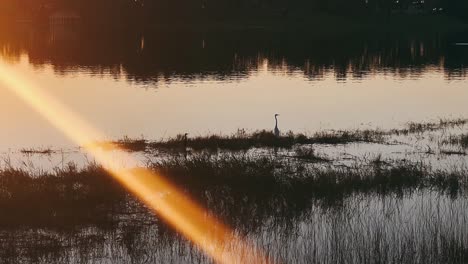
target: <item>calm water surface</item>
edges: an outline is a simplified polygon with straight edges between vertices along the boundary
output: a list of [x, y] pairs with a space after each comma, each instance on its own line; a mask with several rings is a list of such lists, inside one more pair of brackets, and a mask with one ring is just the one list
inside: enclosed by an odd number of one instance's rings
[[[465, 65], [468, 60], [468, 48], [453, 45], [461, 39], [448, 34], [410, 35], [384, 34], [376, 36], [358, 35], [339, 37], [292, 33], [264, 33], [260, 32], [202, 33], [166, 32], [122, 35], [109, 33], [101, 35], [74, 30], [55, 29], [35, 30], [27, 29], [4, 33], [0, 39], [1, 62], [6, 64], [59, 100], [105, 133], [111, 139], [127, 136], [157, 139], [187, 132], [194, 136], [212, 133], [230, 134], [242, 127], [248, 130], [271, 129], [274, 125], [273, 113], [280, 113], [280, 129], [309, 133], [324, 129], [341, 129], [371, 127], [391, 128], [400, 126], [409, 121], [468, 116], [466, 101], [468, 90]], [[0, 122], [4, 124], [0, 133], [0, 145], [1, 149], [44, 146], [67, 147], [72, 145], [54, 128], [6, 89], [0, 86]]]

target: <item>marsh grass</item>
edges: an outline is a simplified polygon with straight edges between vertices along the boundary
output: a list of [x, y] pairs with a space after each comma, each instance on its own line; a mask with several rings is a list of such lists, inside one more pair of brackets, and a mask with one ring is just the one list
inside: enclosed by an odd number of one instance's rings
[[299, 146], [294, 149], [295, 154], [294, 157], [305, 161], [314, 162], [330, 162], [330, 160], [322, 156], [318, 155], [313, 147]]
[[460, 136], [459, 140], [460, 144], [461, 145], [465, 148], [468, 148], [468, 134], [467, 134]]
[[450, 128], [461, 127], [468, 124], [468, 119], [462, 118], [458, 118], [456, 119], [441, 119], [437, 122], [411, 122], [407, 123], [406, 128], [400, 129], [393, 129], [388, 132], [390, 133], [399, 135], [401, 134], [405, 135], [409, 134], [420, 133], [435, 131]]
[[446, 144], [456, 145], [466, 149], [468, 148], [468, 134], [465, 134], [461, 135], [451, 135], [441, 143]]
[[[256, 244], [272, 256], [272, 263], [350, 263], [466, 263], [468, 259], [468, 234], [464, 203], [468, 187], [468, 172], [461, 168], [435, 170], [424, 163], [405, 160], [391, 160], [380, 154], [342, 166], [324, 156], [318, 144], [337, 145], [353, 143], [385, 143], [393, 135], [419, 134], [464, 125], [462, 120], [444, 121], [432, 123], [410, 124], [406, 129], [394, 130], [321, 131], [311, 135], [287, 133], [278, 138], [268, 131], [246, 132], [242, 129], [232, 136], [214, 135], [190, 138], [182, 135], [160, 141], [125, 138], [108, 144], [102, 141], [102, 147], [112, 149], [116, 146], [129, 152], [138, 151], [169, 150], [148, 164], [146, 168], [164, 176], [234, 229], [237, 235], [257, 239]], [[208, 263], [212, 261], [153, 214], [114, 180], [101, 165], [90, 164], [80, 169], [72, 164], [50, 171], [34, 172], [15, 168], [7, 161], [0, 174], [0, 263], [57, 263], [70, 262], [78, 258], [83, 262], [100, 263], [108, 261], [110, 257], [103, 253], [108, 246], [121, 251], [113, 251], [111, 263], [149, 262]], [[466, 146], [467, 136], [458, 134], [447, 139], [450, 145]], [[462, 155], [456, 151], [439, 149], [437, 155]], [[422, 192], [425, 196], [416, 203], [412, 197], [418, 197]], [[434, 192], [438, 198], [426, 203]], [[247, 152], [252, 148], [259, 148], [263, 151]], [[440, 199], [446, 201], [443, 206], [437, 204]], [[456, 204], [447, 212], [444, 208]], [[38, 151], [31, 149], [30, 154]]]
[[301, 135], [297, 135], [290, 133], [280, 137], [276, 137], [272, 132], [264, 130], [254, 132], [250, 134], [245, 132], [245, 130], [238, 130], [238, 132], [230, 136], [218, 135], [213, 135], [193, 137], [188, 137], [185, 142], [185, 139], [183, 135], [179, 135], [174, 138], [170, 138], [164, 141], [154, 142], [149, 146], [152, 148], [172, 148], [183, 147], [185, 146], [194, 150], [201, 150], [205, 149], [212, 150], [222, 149], [227, 150], [243, 150], [255, 147], [272, 147], [289, 148], [293, 146], [297, 140], [299, 140], [305, 136]]
[[84, 146], [87, 147], [96, 147], [100, 148], [104, 150], [114, 150], [118, 149], [131, 152], [141, 151], [145, 151], [148, 145], [148, 141], [147, 140], [142, 138], [138, 139], [131, 138], [127, 136], [122, 137], [124, 138], [114, 141], [98, 141], [92, 142]]
[[131, 151], [145, 151], [147, 146], [148, 141], [142, 138], [140, 139], [134, 139], [130, 138], [127, 136], [126, 136], [122, 139], [117, 141], [116, 144], [118, 147], [124, 150]]
[[[302, 161], [279, 160], [271, 157], [253, 157], [242, 154], [213, 155], [204, 153], [185, 158], [176, 156], [159, 160], [148, 167], [155, 172], [166, 177], [208, 207], [216, 208], [216, 200], [221, 198], [232, 207], [227, 211], [249, 208], [253, 200], [266, 213], [272, 213], [293, 208], [303, 208], [313, 200], [321, 200], [333, 204], [355, 193], [386, 195], [391, 192], [401, 194], [420, 188], [429, 188], [457, 193], [466, 187], [466, 178], [463, 171], [432, 173], [427, 167], [417, 164], [403, 163], [390, 166], [374, 161], [368, 166], [358, 164], [350, 168], [341, 168], [312, 166]], [[40, 175], [33, 175], [23, 170], [7, 169], [0, 171], [0, 212], [9, 212], [0, 219], [1, 226], [15, 226], [22, 222], [26, 225], [37, 226], [65, 226], [88, 222], [97, 223], [112, 223], [113, 212], [124, 212], [128, 201], [128, 196], [125, 190], [109, 176], [103, 168], [97, 165], [92, 164], [80, 170], [71, 165], [63, 169], [58, 169], [53, 173], [44, 173]], [[319, 159], [313, 154], [312, 159]]]
[[[192, 137], [181, 134], [163, 140], [155, 141], [144, 139], [133, 139], [126, 136], [122, 139], [114, 141], [107, 141], [93, 143], [104, 149], [112, 150], [117, 147], [129, 151], [139, 151], [166, 150], [180, 152], [186, 152], [189, 150], [199, 151], [204, 150], [214, 151], [218, 150], [237, 151], [247, 150], [253, 148], [277, 148], [290, 149], [298, 145], [317, 144], [337, 145], [353, 143], [387, 143], [388, 138], [393, 135], [400, 135], [419, 134], [457, 127], [462, 127], [468, 123], [468, 119], [460, 119], [441, 119], [437, 122], [423, 122], [419, 123], [413, 122], [408, 123], [405, 128], [399, 129], [384, 130], [376, 129], [372, 130], [368, 129], [364, 130], [335, 130], [319, 131], [311, 135], [300, 133], [288, 132], [279, 137], [274, 136], [273, 131], [261, 130], [250, 133], [243, 129], [239, 129], [236, 133], [229, 135], [214, 134], [210, 135]], [[460, 140], [461, 143], [468, 147], [468, 137]]]
[[[317, 165], [297, 159], [279, 159], [272, 156], [250, 156], [244, 153], [220, 154], [205, 152], [186, 157], [170, 156], [147, 165], [149, 169], [163, 175], [245, 237], [267, 231], [275, 237], [263, 236], [259, 242], [266, 251], [271, 253], [276, 263], [280, 263], [284, 260], [301, 263], [310, 261], [324, 263], [339, 263], [384, 262], [392, 257], [402, 256], [408, 259], [398, 263], [424, 263], [411, 261], [410, 252], [397, 252], [402, 248], [408, 247], [424, 257], [425, 249], [419, 248], [421, 239], [445, 239], [434, 254], [427, 257], [427, 261], [442, 259], [452, 260], [463, 256], [465, 245], [447, 232], [432, 233], [431, 228], [444, 226], [440, 219], [425, 223], [430, 227], [411, 226], [405, 245], [389, 239], [390, 234], [399, 237], [395, 230], [382, 229], [381, 225], [399, 226], [390, 218], [399, 213], [398, 208], [381, 216], [379, 210], [374, 214], [367, 213], [376, 206], [358, 206], [365, 197], [378, 197], [377, 201], [397, 197], [403, 198], [417, 193], [421, 190], [431, 190], [457, 201], [468, 185], [466, 170], [434, 171], [420, 163], [390, 163], [379, 156], [366, 163], [358, 163], [348, 168]], [[77, 247], [84, 256], [93, 257], [98, 262], [106, 257], [99, 253], [109, 241], [126, 249], [117, 262], [145, 261], [139, 257], [157, 251], [156, 259], [163, 258], [171, 261], [210, 263], [201, 253], [189, 246], [170, 228], [153, 216], [149, 210], [133, 198], [98, 165], [92, 164], [85, 168], [78, 169], [72, 165], [54, 172], [32, 175], [25, 171], [7, 168], [0, 171], [0, 241], [4, 245], [0, 250], [0, 257], [16, 262], [20, 258], [46, 263], [66, 261], [61, 254]], [[286, 249], [289, 244], [296, 245], [297, 238], [292, 228], [305, 219], [310, 219], [311, 229], [299, 231], [297, 236], [306, 236], [309, 242], [299, 247]], [[380, 243], [391, 243], [391, 256], [385, 254], [382, 248], [372, 249], [371, 244], [375, 245]], [[20, 230], [43, 230], [44, 234], [57, 235], [35, 235]], [[425, 206], [418, 209], [423, 216], [430, 212]], [[2, 230], [8, 230], [9, 237], [2, 237]], [[359, 241], [361, 235], [363, 239], [369, 235], [371, 240]], [[81, 232], [89, 226], [95, 231]], [[306, 156], [316, 156], [307, 149]], [[367, 245], [361, 249], [353, 245]], [[148, 228], [157, 230], [149, 234]], [[413, 223], [405, 220], [402, 225]], [[361, 254], [358, 261], [355, 254]], [[17, 250], [20, 242], [22, 250]], [[308, 254], [316, 249], [316, 254]], [[434, 245], [429, 243], [431, 251]]]
[[20, 150], [20, 153], [28, 155], [38, 154], [41, 155], [51, 155], [58, 152], [50, 148], [25, 148]]
[[466, 151], [450, 150], [442, 149], [441, 151], [440, 149], [440, 154], [447, 155], [458, 155], [463, 156], [467, 155]]
[[328, 144], [332, 145], [339, 144], [346, 144], [356, 142], [371, 142], [380, 143], [384, 141], [384, 133], [380, 131], [367, 130], [339, 131], [326, 131], [318, 132], [310, 136], [300, 133], [289, 132], [277, 138], [272, 132], [264, 130], [256, 131], [252, 133], [248, 133], [244, 130], [240, 130], [232, 135], [212, 135], [192, 137], [185, 137], [185, 135], [179, 134], [174, 137], [159, 141], [153, 141], [142, 139], [132, 139], [125, 137], [124, 139], [110, 142], [99, 142], [94, 144], [106, 149], [111, 149], [117, 147], [131, 151], [160, 150], [182, 151], [193, 150], [195, 151], [208, 150], [214, 151], [219, 150], [238, 151], [247, 150], [253, 148], [278, 148], [289, 149], [297, 145], [314, 144]]
[[53, 173], [44, 173], [40, 175], [34, 175], [27, 171], [11, 168], [3, 169], [0, 173], [0, 211], [3, 212], [0, 221], [2, 227], [10, 226], [14, 227], [23, 224], [27, 226], [49, 226], [58, 228], [86, 223], [104, 223], [111, 220], [108, 209], [115, 209], [125, 196], [125, 192], [121, 186], [113, 181], [102, 167], [95, 165], [89, 165], [86, 169], [80, 170], [69, 164], [65, 169], [58, 169]]

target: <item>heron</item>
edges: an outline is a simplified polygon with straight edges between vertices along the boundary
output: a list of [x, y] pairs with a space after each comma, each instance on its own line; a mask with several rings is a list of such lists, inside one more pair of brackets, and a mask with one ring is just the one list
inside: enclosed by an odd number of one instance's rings
[[187, 158], [188, 150], [187, 148], [188, 144], [188, 137], [189, 133], [185, 133], [183, 138], [184, 140], [184, 157]]
[[183, 141], [184, 145], [184, 150], [187, 150], [188, 141], [188, 137], [189, 133], [185, 133], [183, 136], [183, 137], [184, 143]]
[[278, 121], [277, 116], [278, 118], [279, 114], [275, 114], [275, 122], [276, 120], [274, 131], [274, 135], [277, 137], [281, 136], [280, 135], [280, 130], [278, 128]]

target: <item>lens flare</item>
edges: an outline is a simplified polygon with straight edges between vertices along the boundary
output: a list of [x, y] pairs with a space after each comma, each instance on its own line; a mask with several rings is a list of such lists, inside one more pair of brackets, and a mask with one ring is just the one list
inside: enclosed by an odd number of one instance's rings
[[[144, 203], [154, 212], [201, 249], [218, 263], [268, 263], [267, 259], [259, 249], [235, 235], [234, 232], [220, 222], [206, 210], [192, 200], [163, 176], [146, 169], [133, 169], [121, 170], [112, 157], [104, 151], [99, 151], [94, 145], [86, 145], [87, 151], [92, 154], [97, 162], [104, 164], [111, 175]], [[0, 61], [0, 81], [8, 89], [16, 95], [79, 146], [89, 142], [93, 142], [97, 139], [106, 138], [101, 133], [45, 91], [24, 78], [4, 63]]]

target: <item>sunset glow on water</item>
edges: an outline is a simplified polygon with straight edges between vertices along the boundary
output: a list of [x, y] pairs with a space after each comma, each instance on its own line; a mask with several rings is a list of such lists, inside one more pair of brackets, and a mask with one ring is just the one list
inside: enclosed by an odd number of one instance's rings
[[467, 263], [468, 234], [468, 83], [467, 8], [463, 1], [344, 1], [269, 1], [214, 1], [188, 2], [152, 0], [86, 1], [50, 1], [0, 0], [0, 203], [0, 263], [85, 263], [89, 264], [166, 263], [196, 264], [227, 263], [322, 263], [326, 264], [393, 263], [410, 264]]

